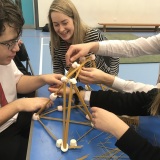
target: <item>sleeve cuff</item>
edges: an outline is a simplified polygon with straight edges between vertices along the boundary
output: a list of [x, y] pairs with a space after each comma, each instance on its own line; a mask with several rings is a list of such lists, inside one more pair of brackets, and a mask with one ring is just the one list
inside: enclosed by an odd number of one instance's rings
[[115, 79], [113, 83], [112, 88], [119, 91], [123, 91], [125, 83], [125, 80], [121, 79], [122, 78], [115, 77]]
[[91, 104], [90, 103], [90, 99], [91, 91], [85, 91], [85, 93], [84, 100], [87, 105]]
[[105, 56], [103, 55], [104, 51], [106, 52], [105, 49], [106, 51], [105, 47], [106, 49], [105, 44], [106, 46], [106, 41], [102, 41], [98, 42], [99, 44], [99, 48], [96, 54], [96, 55], [100, 55]]

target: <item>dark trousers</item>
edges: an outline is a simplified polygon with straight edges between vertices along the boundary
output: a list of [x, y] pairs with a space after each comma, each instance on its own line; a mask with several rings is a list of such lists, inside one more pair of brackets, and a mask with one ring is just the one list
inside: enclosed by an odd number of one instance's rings
[[30, 127], [32, 115], [32, 113], [22, 112], [18, 114], [18, 117], [17, 122], [13, 124], [5, 130], [4, 131], [0, 133], [0, 160], [25, 160], [26, 158], [27, 149], [29, 136]]

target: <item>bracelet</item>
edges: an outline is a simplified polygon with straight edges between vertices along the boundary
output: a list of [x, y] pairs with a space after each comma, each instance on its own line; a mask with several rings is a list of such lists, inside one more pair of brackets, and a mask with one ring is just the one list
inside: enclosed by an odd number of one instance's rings
[[[74, 100], [74, 104], [76, 105], [80, 104], [78, 103], [80, 102], [78, 97], [76, 93], [74, 93], [73, 96]], [[79, 92], [85, 89], [81, 86], [78, 86], [78, 88]]]

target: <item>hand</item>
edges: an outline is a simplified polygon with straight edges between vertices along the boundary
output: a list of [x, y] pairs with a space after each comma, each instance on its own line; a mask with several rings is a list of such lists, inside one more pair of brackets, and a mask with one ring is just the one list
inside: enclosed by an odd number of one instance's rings
[[[37, 110], [45, 106], [46, 108], [50, 107], [53, 103], [51, 100], [50, 103], [48, 98], [41, 98], [35, 97], [37, 98], [22, 98], [17, 100], [13, 102], [18, 108], [19, 112], [21, 111], [32, 112]], [[48, 104], [46, 103], [49, 102]]]
[[[51, 85], [48, 89], [51, 93], [55, 93], [58, 91], [57, 95], [59, 95], [59, 96], [63, 96], [64, 91], [63, 88], [62, 88], [59, 90], [59, 86], [56, 85]], [[70, 89], [68, 86], [66, 87], [66, 96], [69, 97]], [[76, 92], [74, 90], [72, 91], [73, 94]], [[59, 91], [58, 90], [59, 90]]]
[[77, 60], [78, 58], [86, 56], [89, 52], [95, 52], [93, 53], [97, 52], [99, 46], [98, 42], [93, 42], [89, 43], [86, 43], [74, 45], [71, 45], [68, 50], [66, 54], [66, 64], [69, 65], [73, 62]]
[[110, 133], [116, 137], [118, 139], [128, 130], [129, 126], [120, 119], [114, 114], [106, 110], [96, 107], [92, 107], [91, 109], [92, 115], [92, 121], [95, 127], [96, 128], [105, 132], [109, 132]]
[[113, 84], [114, 80], [114, 76], [106, 73], [101, 70], [94, 68], [82, 68], [82, 69], [78, 77], [79, 77], [80, 81], [85, 84], [103, 84], [109, 86], [111, 86]]
[[61, 79], [63, 75], [59, 74], [47, 74], [45, 75], [41, 75], [45, 83], [46, 83], [50, 85], [54, 85], [58, 86], [62, 85]]

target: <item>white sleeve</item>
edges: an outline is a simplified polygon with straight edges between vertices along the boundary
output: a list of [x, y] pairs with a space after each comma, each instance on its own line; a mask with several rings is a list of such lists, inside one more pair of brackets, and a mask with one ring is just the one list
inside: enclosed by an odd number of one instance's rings
[[147, 84], [139, 83], [141, 82], [128, 81], [121, 79], [117, 77], [115, 77], [115, 79], [113, 83], [112, 88], [113, 88], [118, 91], [130, 92], [131, 93], [137, 91], [142, 91], [147, 92], [152, 89], [154, 88], [158, 88], [159, 87], [158, 84], [156, 86]]
[[89, 105], [90, 99], [91, 91], [85, 91], [85, 93], [84, 100], [87, 105]]
[[100, 42], [99, 43], [99, 49], [97, 53], [95, 54], [104, 56], [121, 57], [135, 57], [144, 55], [159, 54], [160, 54], [160, 34], [158, 34], [158, 35], [146, 38], [142, 38], [142, 37], [135, 40], [131, 40], [127, 41], [123, 40], [108, 40]]

